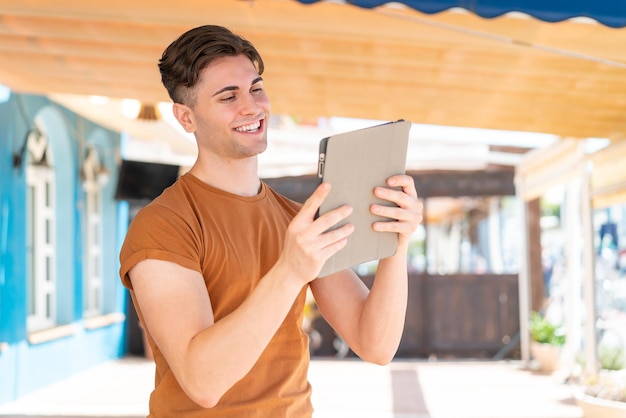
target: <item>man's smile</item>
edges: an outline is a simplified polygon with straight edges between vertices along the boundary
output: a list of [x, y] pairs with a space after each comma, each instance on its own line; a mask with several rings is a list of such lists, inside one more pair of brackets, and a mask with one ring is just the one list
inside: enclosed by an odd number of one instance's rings
[[235, 128], [236, 131], [241, 132], [257, 132], [261, 127], [261, 121], [256, 121], [256, 122]]

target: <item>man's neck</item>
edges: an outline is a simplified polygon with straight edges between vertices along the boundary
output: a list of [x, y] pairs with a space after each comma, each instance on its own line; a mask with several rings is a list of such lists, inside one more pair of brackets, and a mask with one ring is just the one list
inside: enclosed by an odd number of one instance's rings
[[256, 156], [246, 160], [240, 160], [227, 162], [222, 160], [208, 162], [198, 159], [189, 172], [196, 177], [205, 183], [211, 186], [230, 193], [243, 196], [253, 196], [258, 194], [260, 189], [260, 181], [257, 170], [258, 166]]

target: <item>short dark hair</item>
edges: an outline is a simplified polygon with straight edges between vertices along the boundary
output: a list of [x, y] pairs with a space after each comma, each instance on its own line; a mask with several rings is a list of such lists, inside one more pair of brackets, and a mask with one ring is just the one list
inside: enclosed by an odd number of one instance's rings
[[215, 25], [206, 25], [189, 30], [183, 34], [166, 48], [158, 64], [161, 75], [162, 82], [173, 102], [193, 106], [196, 100], [193, 90], [198, 81], [200, 72], [215, 59], [228, 56], [244, 55], [249, 58], [260, 75], [264, 72], [264, 65], [261, 56], [252, 43], [224, 27]]

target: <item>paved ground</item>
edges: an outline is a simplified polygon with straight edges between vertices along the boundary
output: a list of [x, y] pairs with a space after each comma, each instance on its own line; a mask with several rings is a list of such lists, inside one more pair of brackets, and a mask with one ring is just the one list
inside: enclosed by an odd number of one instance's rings
[[[448, 362], [406, 361], [398, 360], [387, 366], [370, 365], [358, 360], [316, 359], [312, 361], [309, 377], [314, 389], [313, 402], [316, 409], [315, 418], [582, 418], [582, 413], [573, 400], [574, 388], [562, 383], [563, 379], [556, 375], [541, 374], [524, 369], [518, 362]], [[12, 402], [0, 405], [0, 418], [30, 417], [101, 417], [130, 418], [145, 417], [147, 413], [147, 402], [153, 379], [153, 363], [140, 358], [127, 358], [98, 366]]]

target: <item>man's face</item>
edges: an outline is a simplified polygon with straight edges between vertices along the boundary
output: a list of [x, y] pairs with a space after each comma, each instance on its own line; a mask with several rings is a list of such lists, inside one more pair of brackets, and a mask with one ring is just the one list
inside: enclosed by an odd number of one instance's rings
[[264, 151], [267, 146], [267, 124], [270, 112], [270, 103], [263, 86], [263, 82], [251, 61], [244, 55], [233, 57], [223, 57], [214, 61], [202, 71], [195, 89], [196, 102], [190, 109], [190, 127], [184, 126], [187, 131], [194, 132], [201, 151], [210, 152], [221, 158], [232, 160], [253, 157]]

